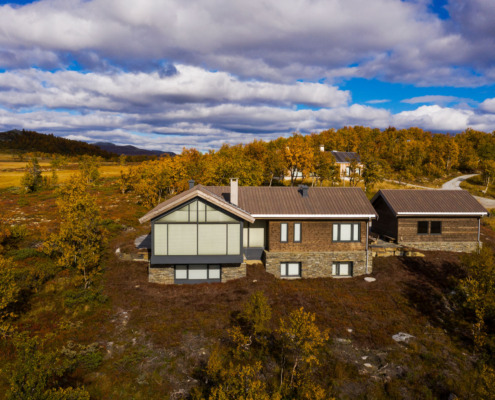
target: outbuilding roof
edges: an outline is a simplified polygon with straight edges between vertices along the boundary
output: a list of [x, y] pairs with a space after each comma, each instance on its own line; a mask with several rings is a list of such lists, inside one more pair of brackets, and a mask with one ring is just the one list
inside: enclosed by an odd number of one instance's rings
[[348, 163], [354, 160], [356, 160], [358, 163], [361, 162], [360, 157], [357, 153], [353, 152], [332, 151], [331, 152], [333, 156], [334, 156], [337, 163]]
[[488, 214], [487, 210], [468, 192], [464, 190], [440, 190], [389, 189], [385, 190], [380, 190], [372, 199], [373, 205], [379, 196], [384, 200], [396, 216], [401, 216], [450, 215], [465, 215], [482, 216]]
[[230, 186], [206, 186], [198, 185], [158, 205], [139, 220], [142, 223], [150, 220], [164, 213], [197, 196], [203, 198], [241, 218], [252, 223], [256, 219], [275, 219], [279, 218], [304, 219], [344, 218], [376, 218], [376, 213], [363, 191], [359, 188], [307, 187], [307, 196], [302, 196], [302, 189], [295, 187], [258, 187], [244, 186], [238, 187], [238, 206], [230, 204]]

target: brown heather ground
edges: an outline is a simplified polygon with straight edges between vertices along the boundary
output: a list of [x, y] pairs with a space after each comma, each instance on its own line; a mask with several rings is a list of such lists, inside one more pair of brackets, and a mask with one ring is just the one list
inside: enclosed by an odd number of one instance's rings
[[[28, 233], [18, 245], [5, 250], [7, 255], [18, 258], [18, 265], [41, 282], [28, 295], [16, 327], [47, 338], [49, 345], [59, 349], [70, 341], [83, 344], [98, 343], [104, 355], [103, 363], [93, 372], [78, 370], [73, 373], [73, 384], [84, 384], [94, 398], [143, 399], [181, 398], [200, 382], [205, 363], [212, 348], [225, 342], [231, 322], [252, 293], [262, 290], [273, 309], [272, 327], [277, 328], [281, 317], [300, 307], [316, 314], [316, 322], [321, 329], [329, 329], [331, 340], [323, 353], [320, 383], [338, 398], [396, 399], [447, 398], [451, 392], [468, 398], [472, 382], [467, 378], [473, 362], [468, 328], [459, 322], [450, 302], [453, 278], [463, 276], [459, 266], [459, 255], [445, 252], [427, 252], [425, 258], [376, 258], [373, 275], [377, 281], [369, 284], [360, 277], [345, 279], [278, 280], [266, 273], [261, 265], [249, 266], [247, 278], [224, 284], [206, 284], [190, 286], [165, 286], [147, 283], [147, 263], [123, 261], [115, 255], [116, 248], [131, 248], [134, 238], [149, 231], [149, 226], [140, 226], [137, 220], [146, 210], [137, 204], [132, 195], [120, 195], [114, 182], [106, 179], [95, 192], [108, 230], [108, 250], [105, 257], [104, 272], [95, 288], [100, 297], [73, 305], [68, 301], [82, 292], [73, 288], [68, 271], [55, 271], [52, 259], [36, 254], [23, 258], [22, 254], [42, 241], [58, 224], [54, 195], [50, 190], [30, 195], [21, 195], [5, 190], [0, 193], [0, 210], [3, 221], [25, 225]], [[11, 347], [3, 343], [0, 350], [0, 365], [13, 360], [14, 354]], [[407, 344], [397, 344], [391, 337], [398, 332], [406, 332], [416, 337]], [[492, 247], [495, 243], [495, 235], [491, 229], [483, 226], [483, 240]], [[0, 394], [9, 386], [4, 372], [0, 369]], [[54, 271], [46, 281], [39, 271]]]

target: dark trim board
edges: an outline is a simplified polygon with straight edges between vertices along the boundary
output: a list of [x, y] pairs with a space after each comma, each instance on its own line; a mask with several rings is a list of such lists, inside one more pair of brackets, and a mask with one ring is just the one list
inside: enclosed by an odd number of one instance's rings
[[239, 264], [243, 262], [243, 255], [191, 255], [161, 256], [151, 255], [151, 268], [155, 264]]
[[264, 251], [264, 247], [253, 247], [249, 248], [244, 248], [244, 256], [245, 256], [247, 260], [260, 260], [261, 262], [263, 255]]

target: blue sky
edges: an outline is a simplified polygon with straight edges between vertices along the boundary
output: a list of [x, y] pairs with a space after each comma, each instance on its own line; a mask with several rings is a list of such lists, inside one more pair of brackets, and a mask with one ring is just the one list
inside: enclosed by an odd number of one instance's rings
[[290, 135], [294, 131], [308, 133], [350, 125], [405, 128], [415, 126], [434, 132], [457, 133], [469, 128], [493, 132], [495, 126], [495, 0], [483, 0], [261, 0], [190, 0], [40, 0], [35, 2], [24, 1], [0, 2], [0, 130], [23, 128], [89, 141], [104, 141], [179, 152], [184, 147], [195, 147], [202, 151], [218, 148], [225, 142], [233, 144]]

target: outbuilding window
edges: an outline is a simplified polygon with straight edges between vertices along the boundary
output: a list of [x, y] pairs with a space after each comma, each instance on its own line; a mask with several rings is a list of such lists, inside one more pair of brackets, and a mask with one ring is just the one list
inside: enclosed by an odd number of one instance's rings
[[441, 234], [442, 232], [442, 226], [441, 221], [431, 221], [430, 233], [433, 234]]
[[428, 225], [429, 225], [428, 221], [418, 221], [417, 226], [417, 233], [420, 234], [428, 234]]

